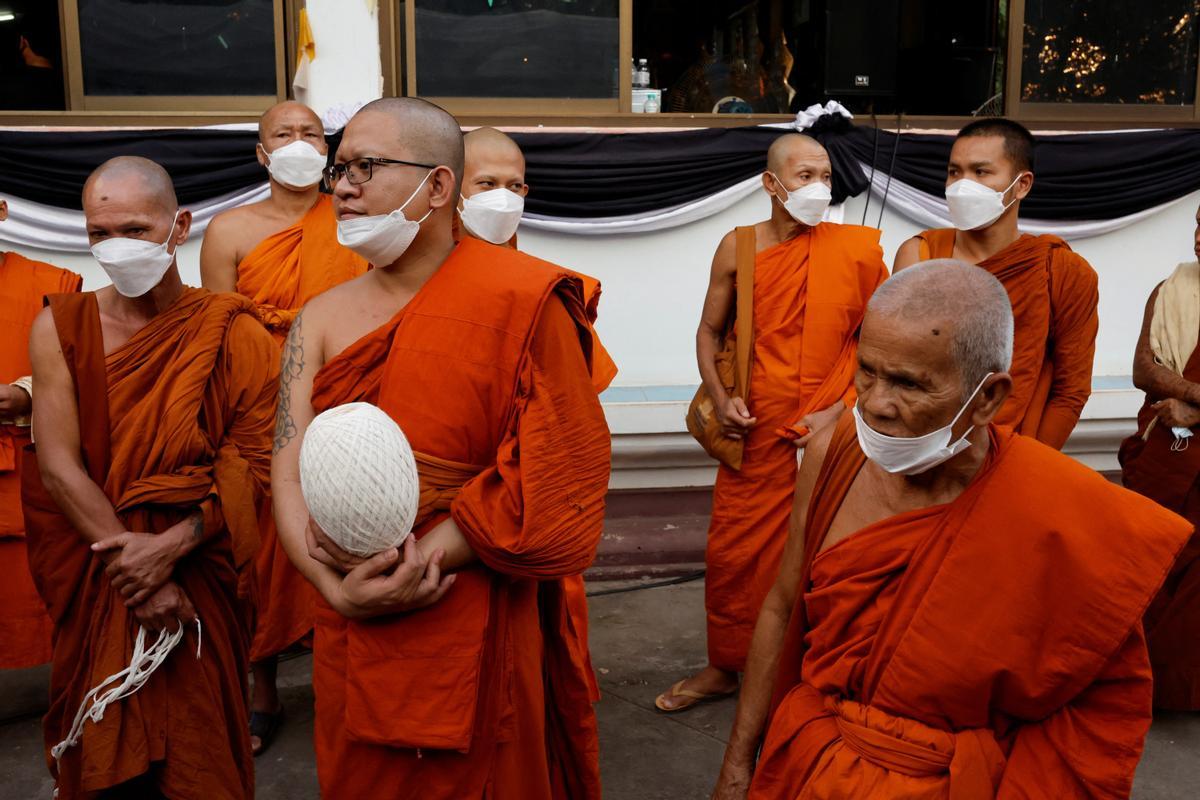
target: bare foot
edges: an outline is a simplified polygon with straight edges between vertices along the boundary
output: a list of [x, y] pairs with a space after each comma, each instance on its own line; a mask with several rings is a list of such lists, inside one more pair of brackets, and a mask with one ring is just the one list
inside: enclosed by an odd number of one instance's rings
[[657, 697], [655, 703], [656, 707], [665, 712], [681, 711], [696, 704], [726, 697], [736, 692], [739, 685], [737, 673], [729, 672], [707, 665], [703, 669], [679, 682]]

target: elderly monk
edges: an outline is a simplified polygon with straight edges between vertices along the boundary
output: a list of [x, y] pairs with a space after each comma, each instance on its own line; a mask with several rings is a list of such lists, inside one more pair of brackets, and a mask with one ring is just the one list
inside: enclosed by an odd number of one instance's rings
[[[775, 577], [784, 548], [795, 483], [796, 447], [804, 447], [813, 433], [833, 423], [851, 400], [855, 339], [869, 296], [887, 276], [877, 229], [821, 221], [830, 198], [831, 168], [828, 154], [817, 141], [798, 133], [780, 136], [770, 147], [762, 185], [771, 199], [771, 218], [725, 235], [716, 252], [697, 337], [698, 368], [727, 436], [745, 441], [741, 471], [721, 464], [715, 483], [706, 555], [707, 667], [671, 687], [655, 700], [659, 711], [674, 712], [736, 692], [760, 606]], [[731, 321], [735, 314], [737, 258], [754, 257], [752, 328], [754, 333], [748, 397], [731, 396], [722, 385], [716, 362], [726, 330], [735, 335]]]
[[1012, 394], [995, 421], [1060, 450], [1073, 430], [1090, 395], [1095, 340], [1098, 329], [1098, 280], [1093, 268], [1058, 236], [1022, 234], [1018, 229], [1019, 206], [1034, 185], [1034, 138], [1021, 124], [998, 117], [971, 122], [958, 133], [951, 151], [945, 196], [955, 228], [926, 231], [900, 245], [895, 260], [896, 271], [924, 259], [952, 257], [978, 266], [995, 275], [1007, 289], [1015, 320]]
[[[1200, 420], [1200, 264], [1194, 261], [1178, 265], [1173, 274], [1150, 294], [1133, 363], [1133, 383], [1147, 395], [1138, 417], [1138, 432], [1124, 441], [1119, 453], [1125, 486], [1186, 517], [1193, 524], [1200, 523], [1200, 446], [1189, 442]], [[1173, 710], [1200, 710], [1200, 590], [1200, 537], [1193, 536], [1158, 596], [1148, 609], [1144, 622], [1154, 677], [1154, 707]], [[1200, 258], [1200, 216], [1198, 212], [1194, 241], [1196, 255]]]
[[[336, 220], [330, 196], [319, 193], [328, 150], [321, 121], [311, 108], [290, 100], [272, 107], [260, 118], [257, 157], [270, 176], [270, 196], [265, 200], [221, 213], [214, 218], [204, 237], [200, 258], [202, 286], [216, 292], [237, 292], [253, 300], [260, 318], [280, 346], [298, 310], [313, 297], [366, 271], [366, 261], [336, 242]], [[268, 498], [260, 514], [262, 545], [255, 563], [257, 620], [251, 650], [253, 681], [250, 723], [252, 746], [256, 755], [262, 752], [277, 732], [283, 714], [276, 686], [277, 654], [307, 636], [313, 628], [315, 593], [290, 562], [279, 545]]]
[[[284, 350], [272, 485], [281, 541], [295, 563], [320, 592], [314, 644], [315, 743], [321, 791], [327, 797], [593, 799], [599, 797], [597, 733], [579, 635], [564, 597], [564, 579], [580, 574], [593, 559], [600, 534], [609, 469], [609, 435], [590, 375], [592, 345], [581, 281], [560, 267], [472, 238], [454, 240], [453, 225], [463, 167], [462, 135], [455, 119], [438, 107], [416, 98], [388, 98], [368, 104], [348, 123], [331, 174], [341, 240], [372, 262], [376, 269], [311, 301], [293, 325]], [[422, 491], [414, 539], [362, 562], [345, 554], [311, 522], [299, 485], [298, 452], [313, 414], [354, 400], [374, 403], [399, 422], [416, 454]]]
[[27, 454], [22, 487], [32, 572], [55, 625], [49, 711], [43, 722], [47, 750], [66, 740], [90, 690], [130, 665], [138, 636], [186, 628], [183, 639], [134, 694], [108, 706], [99, 720], [84, 719], [81, 738], [50, 762], [60, 800], [84, 797], [250, 798], [254, 787], [246, 709], [253, 559], [258, 545], [256, 512], [269, 478], [269, 451], [276, 381], [275, 346], [246, 298], [183, 286], [176, 262], [177, 249], [187, 239], [192, 215], [179, 207], [168, 173], [146, 158], [120, 157], [101, 164], [84, 185], [83, 206], [93, 254], [114, 284], [94, 293], [54, 295], [34, 322], [30, 345], [35, 385], [33, 417], [36, 454]]
[[[51, 651], [51, 621], [36, 590], [29, 570], [24, 525], [20, 501], [20, 475], [23, 448], [30, 443], [29, 428], [33, 392], [29, 356], [29, 331], [46, 295], [78, 292], [83, 281], [79, 275], [57, 267], [28, 259], [16, 253], [0, 251], [0, 608], [5, 609], [0, 621], [0, 669], [26, 668], [50, 661]], [[0, 200], [0, 223], [8, 218], [7, 201]]]
[[1151, 676], [1140, 616], [1191, 532], [1186, 521], [1035, 440], [992, 423], [1010, 395], [1013, 319], [1006, 292], [994, 276], [959, 261], [926, 262], [895, 274], [871, 299], [858, 347], [857, 405], [831, 429], [817, 435], [799, 470], [791, 533], [781, 569], [756, 626], [747, 675], [715, 797], [760, 800], [805, 797], [870, 798], [1127, 798], [1151, 718]]

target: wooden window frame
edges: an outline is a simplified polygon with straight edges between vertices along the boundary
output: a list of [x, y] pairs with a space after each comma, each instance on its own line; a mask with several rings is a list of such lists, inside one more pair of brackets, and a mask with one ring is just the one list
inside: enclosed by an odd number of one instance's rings
[[[82, 71], [76, 0], [59, 0], [66, 111], [0, 111], [0, 126], [187, 126], [254, 121], [269, 105], [289, 97], [296, 57], [295, 36], [298, 13], [305, 0], [281, 0], [276, 5], [277, 95], [249, 97], [200, 97], [84, 98], [82, 90]], [[792, 114], [631, 113], [631, 63], [634, 0], [619, 0], [619, 98], [597, 100], [497, 98], [427, 98], [448, 108], [465, 126], [488, 125], [522, 128], [557, 127], [602, 129], [728, 127], [791, 121]], [[1005, 95], [1006, 116], [1038, 129], [1089, 130], [1145, 125], [1159, 127], [1189, 127], [1200, 121], [1200, 105], [1166, 106], [1112, 104], [1028, 103], [1020, 100], [1025, 0], [1009, 0]], [[378, 32], [384, 96], [411, 94], [415, 89], [415, 7], [412, 0], [378, 0]], [[974, 118], [964, 116], [859, 115], [856, 123], [893, 129], [955, 130]], [[1200, 100], [1200, 73], [1197, 69], [1197, 96]]]
[[[629, 112], [632, 101], [631, 78], [633, 0], [618, 0], [618, 97], [587, 99], [565, 98], [509, 98], [421, 96], [460, 116], [483, 115], [490, 117], [532, 115], [597, 118], [607, 119]], [[385, 69], [385, 86], [388, 82], [388, 65], [392, 66], [391, 81], [394, 87], [404, 86], [404, 95], [417, 96], [417, 86], [415, 0], [386, 0], [379, 5], [381, 29], [384, 17], [384, 6], [389, 6], [388, 16], [395, 21], [403, 20], [403, 59], [395, 50], [401, 32], [398, 25], [391, 24], [392, 35], [381, 31], [381, 61]], [[393, 43], [390, 54], [384, 52], [389, 40]]]
[[284, 2], [273, 2], [276, 76], [276, 91], [274, 95], [238, 96], [120, 96], [90, 95], [85, 92], [82, 59], [82, 46], [79, 23], [78, 0], [59, 0], [60, 26], [63, 38], [63, 70], [66, 83], [68, 108], [74, 111], [168, 112], [207, 111], [260, 112], [287, 97], [288, 78], [287, 49], [284, 20], [288, 4]]
[[1008, 16], [1007, 71], [1005, 86], [1005, 107], [1007, 116], [1023, 123], [1034, 121], [1114, 124], [1128, 124], [1148, 123], [1156, 126], [1173, 123], [1178, 124], [1200, 121], [1200, 105], [1195, 102], [1200, 98], [1200, 62], [1197, 69], [1196, 82], [1197, 92], [1191, 105], [1122, 104], [1100, 103], [1058, 103], [1028, 102], [1021, 100], [1026, 0], [1009, 0]]

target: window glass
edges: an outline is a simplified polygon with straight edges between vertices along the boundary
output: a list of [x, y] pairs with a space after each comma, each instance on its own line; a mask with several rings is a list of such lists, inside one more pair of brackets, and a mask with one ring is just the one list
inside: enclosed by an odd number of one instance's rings
[[61, 110], [65, 108], [63, 72], [60, 43], [58, 4], [47, 0], [0, 0], [0, 110]]
[[599, 99], [618, 97], [619, 0], [417, 0], [415, 7], [416, 71], [417, 95], [435, 97], [560, 98]]
[[270, 0], [78, 0], [82, 68], [85, 94], [95, 96], [259, 96], [276, 94], [275, 10]]
[[1189, 105], [1195, 101], [1199, 1], [1191, 0], [1028, 0], [1025, 9], [1021, 98], [1024, 102]]
[[701, 4], [687, 0], [637, 0], [634, 4], [633, 34], [634, 58], [648, 58], [652, 86], [664, 90], [661, 110], [693, 113], [726, 112], [789, 113], [834, 98], [856, 113], [964, 115], [980, 110], [998, 113], [1003, 107], [1004, 59], [1007, 25], [1007, 0], [715, 0]]

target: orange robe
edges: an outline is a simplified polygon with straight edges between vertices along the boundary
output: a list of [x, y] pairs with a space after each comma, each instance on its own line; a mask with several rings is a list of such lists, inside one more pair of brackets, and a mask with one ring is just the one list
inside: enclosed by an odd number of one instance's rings
[[594, 800], [599, 797], [598, 743], [580, 631], [564, 597], [564, 579], [581, 574], [593, 558], [601, 531], [609, 468], [609, 435], [590, 375], [592, 344], [579, 280], [547, 262], [468, 238], [463, 240], [400, 314], [329, 361], [314, 380], [315, 411], [358, 400], [376, 403], [398, 421], [418, 455], [422, 499], [418, 536], [451, 515], [477, 555], [479, 562], [458, 572], [455, 584], [438, 604], [412, 613], [356, 623], [319, 603], [314, 647], [315, 739], [319, 778], [324, 796], [435, 800], [486, 797], [498, 800]]
[[[598, 394], [606, 390], [618, 373], [617, 365], [603, 345], [594, 328], [601, 294], [601, 283], [595, 278], [563, 268], [564, 272], [581, 280], [589, 334], [592, 340], [592, 356], [590, 364], [593, 385]], [[593, 702], [600, 700], [600, 692], [587, 648], [588, 638], [588, 621], [586, 588], [583, 575], [565, 579], [563, 585], [570, 617], [579, 634], [573, 641], [582, 644], [582, 651], [579, 655], [586, 664], [586, 673]], [[461, 218], [455, 214], [455, 240], [461, 239], [465, 230], [461, 225]], [[518, 251], [518, 237], [515, 232], [511, 239], [502, 246]]]
[[32, 571], [55, 626], [49, 709], [43, 724], [47, 758], [62, 800], [95, 797], [95, 793], [142, 776], [171, 798], [250, 798], [255, 789], [246, 710], [248, 655], [252, 619], [250, 566], [258, 545], [256, 510], [267, 485], [277, 376], [273, 344], [243, 297], [191, 288], [122, 346], [105, 356], [95, 294], [58, 295], [49, 299], [63, 352], [75, 382], [84, 465], [130, 531], [162, 531], [198, 507], [204, 514], [207, 541], [176, 565], [173, 576], [195, 607], [202, 626], [202, 652], [197, 660], [195, 627], [137, 693], [109, 707], [99, 723], [85, 722], [81, 742], [67, 750], [57, 768], [48, 750], [66, 737], [86, 692], [129, 664], [139, 624], [105, 576], [104, 568], [42, 486], [32, 447], [25, 456], [22, 490]]
[[[1175, 710], [1200, 710], [1200, 537], [1194, 534], [1144, 618], [1144, 624], [1154, 676], [1154, 704], [1156, 708]], [[1170, 428], [1159, 421], [1150, 426], [1156, 417], [1152, 404], [1161, 398], [1147, 396], [1138, 416], [1138, 432], [1123, 441], [1119, 454], [1125, 486], [1184, 516], [1194, 525], [1200, 524], [1200, 447], [1193, 445], [1177, 449]], [[1182, 377], [1191, 382], [1200, 383], [1200, 347], [1196, 347], [1185, 367]]]
[[[1098, 277], [1090, 265], [1057, 236], [1023, 234], [1016, 242], [978, 265], [992, 273], [1007, 288], [1014, 316], [1013, 391], [994, 421], [1060, 450], [1072, 432], [1089, 397], [1098, 324]], [[921, 260], [952, 257], [956, 230], [940, 229], [919, 233]]]
[[[51, 621], [33, 583], [29, 568], [25, 537], [25, 527], [20, 504], [20, 481], [22, 450], [30, 441], [30, 427], [7, 424], [0, 419], [0, 607], [4, 612], [0, 619], [0, 669], [26, 668], [50, 661]], [[83, 280], [77, 274], [9, 252], [0, 254], [0, 383], [7, 384], [31, 373], [28, 351], [29, 331], [46, 295], [79, 291]]]
[[720, 465], [713, 494], [713, 507], [706, 549], [706, 603], [709, 664], [728, 671], [742, 672], [760, 607], [776, 576], [786, 540], [794, 492], [797, 456], [786, 430], [810, 411], [822, 409], [851, 395], [856, 361], [856, 336], [870, 295], [887, 277], [877, 229], [824, 223], [803, 234], [756, 254], [753, 308], [753, 357], [747, 405], [758, 422], [747, 438], [740, 472]]
[[815, 484], [805, 530], [806, 551], [798, 595], [781, 655], [769, 728], [749, 796], [753, 800], [794, 800], [814, 798], [887, 798], [973, 800], [1044, 798], [1127, 798], [1151, 718], [1151, 674], [1140, 623], [1142, 613], [1191, 532], [1189, 523], [1034, 440], [994, 426], [989, 429], [991, 452], [975, 479], [955, 501], [879, 520], [821, 552], [822, 543], [865, 459], [857, 443], [851, 417], [841, 420]]
[[[369, 268], [366, 261], [337, 242], [336, 219], [329, 196], [322, 194], [307, 214], [298, 222], [264, 239], [238, 265], [237, 292], [251, 299], [262, 322], [281, 346], [295, 317], [304, 304], [320, 293], [364, 273]], [[257, 621], [251, 651], [251, 661], [258, 661], [277, 654], [306, 636], [313, 628], [315, 591], [292, 564], [279, 544], [269, 496], [259, 511], [262, 542], [255, 564]]]

